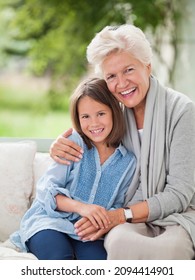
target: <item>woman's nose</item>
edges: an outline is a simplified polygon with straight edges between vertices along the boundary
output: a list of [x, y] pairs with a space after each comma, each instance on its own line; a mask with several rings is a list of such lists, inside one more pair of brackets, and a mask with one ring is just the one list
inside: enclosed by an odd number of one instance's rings
[[125, 76], [121, 75], [122, 76], [118, 76], [118, 81], [117, 79], [118, 85], [118, 87], [121, 88], [125, 88], [127, 84], [127, 80]]

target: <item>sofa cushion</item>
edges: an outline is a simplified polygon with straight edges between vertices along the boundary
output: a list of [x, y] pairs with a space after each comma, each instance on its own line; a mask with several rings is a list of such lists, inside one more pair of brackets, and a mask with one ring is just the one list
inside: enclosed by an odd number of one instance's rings
[[35, 156], [36, 150], [36, 146], [35, 142], [31, 141], [18, 141], [20, 142], [6, 143], [0, 143], [0, 196], [1, 200], [0, 207], [0, 212], [1, 216], [0, 221], [0, 241], [4, 241], [9, 238], [9, 235], [19, 228], [19, 224], [22, 217], [28, 208], [30, 200], [29, 199], [31, 195], [33, 186], [33, 161]]

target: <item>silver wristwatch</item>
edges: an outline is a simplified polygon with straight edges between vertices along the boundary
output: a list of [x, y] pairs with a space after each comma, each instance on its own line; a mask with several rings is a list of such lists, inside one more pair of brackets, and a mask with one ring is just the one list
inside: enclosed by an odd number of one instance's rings
[[124, 213], [126, 221], [127, 222], [131, 223], [133, 216], [133, 214], [130, 208], [128, 207], [124, 207]]

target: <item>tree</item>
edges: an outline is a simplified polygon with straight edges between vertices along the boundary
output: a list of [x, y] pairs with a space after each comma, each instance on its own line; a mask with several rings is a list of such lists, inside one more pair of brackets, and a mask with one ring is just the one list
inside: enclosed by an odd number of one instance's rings
[[175, 46], [176, 30], [177, 23], [182, 14], [185, 0], [181, 0], [179, 6], [177, 0], [152, 0], [148, 1], [142, 0], [106, 0], [76, 0], [78, 1], [67, 0], [9, 0], [5, 3], [0, 0], [0, 5], [5, 9], [12, 9], [12, 16], [7, 27], [7, 31], [10, 37], [10, 43], [4, 49], [4, 53], [9, 54], [16, 54], [27, 57], [29, 62], [29, 68], [34, 74], [39, 75], [49, 74], [52, 79], [52, 88], [49, 94], [64, 92], [64, 84], [67, 90], [75, 84], [75, 80], [79, 79], [87, 70], [87, 65], [85, 55], [87, 45], [93, 37], [95, 33], [102, 29], [105, 25], [118, 24], [130, 22], [142, 28], [144, 31], [149, 30], [155, 39], [153, 43], [155, 51], [158, 52], [162, 37], [162, 30], [169, 28], [172, 35], [173, 43]]

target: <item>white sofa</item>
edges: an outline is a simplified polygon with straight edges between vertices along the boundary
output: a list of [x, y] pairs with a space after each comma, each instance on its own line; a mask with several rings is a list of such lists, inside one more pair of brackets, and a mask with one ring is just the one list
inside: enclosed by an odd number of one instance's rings
[[22, 217], [31, 204], [35, 196], [36, 182], [52, 162], [48, 152], [52, 139], [14, 139], [0, 138], [0, 200], [1, 198], [0, 207], [0, 260], [11, 260], [18, 259], [22, 260], [26, 259], [37, 259], [33, 254], [19, 252], [15, 246], [9, 241], [9, 235], [19, 228], [19, 224]]

